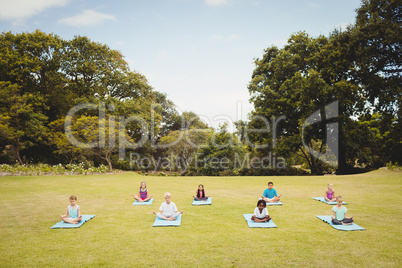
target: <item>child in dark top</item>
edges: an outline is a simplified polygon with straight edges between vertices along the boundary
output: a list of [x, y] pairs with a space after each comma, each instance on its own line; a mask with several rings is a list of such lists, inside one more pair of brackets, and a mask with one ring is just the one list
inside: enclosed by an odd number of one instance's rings
[[207, 201], [209, 196], [208, 197], [205, 193], [204, 187], [201, 183], [198, 187], [197, 191], [196, 192], [196, 196], [193, 196], [195, 201]]

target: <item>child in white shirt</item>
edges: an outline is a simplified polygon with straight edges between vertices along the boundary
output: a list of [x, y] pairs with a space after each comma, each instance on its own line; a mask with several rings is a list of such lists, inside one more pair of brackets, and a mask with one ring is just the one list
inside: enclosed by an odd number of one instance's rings
[[257, 207], [255, 208], [253, 216], [250, 218], [255, 222], [267, 222], [271, 220], [271, 218], [266, 207], [266, 201], [262, 200], [259, 200], [257, 204]]
[[174, 220], [183, 213], [183, 211], [179, 212], [178, 211], [176, 204], [171, 201], [171, 194], [168, 192], [166, 192], [164, 196], [165, 202], [162, 203], [159, 210], [161, 211], [157, 213], [154, 210], [153, 212], [158, 218], [166, 220], [170, 220], [172, 221]]

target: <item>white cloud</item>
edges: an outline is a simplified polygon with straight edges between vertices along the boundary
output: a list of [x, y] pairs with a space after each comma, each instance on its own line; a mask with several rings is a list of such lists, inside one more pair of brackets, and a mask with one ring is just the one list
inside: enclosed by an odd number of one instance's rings
[[216, 43], [216, 42], [224, 40], [224, 36], [220, 35], [213, 35], [209, 37], [207, 43]]
[[29, 18], [40, 13], [45, 10], [52, 7], [58, 7], [63, 6], [67, 4], [68, 0], [34, 0], [36, 1], [28, 0], [0, 0], [0, 20], [11, 20], [15, 22], [20, 23]]
[[157, 60], [160, 61], [167, 60], [171, 58], [169, 57], [171, 56], [167, 55], [166, 51], [163, 51], [158, 55]]
[[235, 40], [240, 39], [240, 36], [236, 34], [232, 34], [229, 36], [229, 40]]
[[240, 36], [236, 34], [232, 34], [227, 36], [221, 35], [213, 35], [208, 38], [207, 41], [208, 44], [213, 44], [218, 43], [223, 41], [227, 42], [231, 42], [240, 39]]
[[229, 0], [204, 0], [205, 4], [209, 5], [210, 6], [218, 6], [225, 5], [229, 3]]
[[84, 10], [81, 14], [74, 16], [62, 19], [57, 22], [76, 27], [89, 26], [95, 26], [100, 24], [106, 20], [115, 20], [114, 16], [109, 14], [97, 12], [93, 10]]
[[319, 7], [319, 4], [318, 4], [314, 2], [308, 2], [307, 5], [308, 7], [315, 8]]

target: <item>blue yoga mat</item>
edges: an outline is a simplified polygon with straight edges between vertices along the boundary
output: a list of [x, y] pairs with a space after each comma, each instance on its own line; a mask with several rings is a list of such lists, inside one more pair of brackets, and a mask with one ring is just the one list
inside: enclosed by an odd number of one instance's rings
[[209, 198], [205, 201], [196, 201], [194, 199], [192, 205], [210, 205], [212, 204], [212, 200], [211, 197], [207, 197]]
[[251, 228], [275, 228], [277, 227], [275, 223], [271, 220], [268, 222], [255, 222], [251, 220], [251, 218], [253, 214], [243, 214], [244, 217], [247, 222], [248, 226]]
[[152, 205], [154, 199], [153, 198], [149, 200], [144, 202], [139, 202], [136, 200], [134, 201], [132, 205]]
[[322, 220], [330, 225], [334, 228], [338, 230], [349, 231], [360, 230], [364, 230], [366, 229], [354, 223], [351, 225], [334, 225], [332, 222], [332, 217], [327, 215], [328, 216], [315, 216], [318, 218]]
[[53, 226], [52, 225], [51, 229], [60, 228], [78, 228], [86, 222], [95, 217], [95, 215], [82, 215], [82, 220], [78, 223], [76, 224], [66, 223], [62, 221], [61, 221], [57, 223]]
[[[274, 203], [266, 202], [267, 207], [268, 206], [280, 205], [281, 207], [282, 203], [279, 201]], [[261, 200], [261, 198], [258, 199]]]
[[164, 220], [157, 217], [156, 217], [155, 221], [153, 225], [153, 227], [162, 227], [171, 226], [175, 226], [177, 227], [181, 225], [181, 221], [182, 215], [181, 215], [177, 217], [175, 221]]
[[[330, 205], [336, 205], [337, 203], [336, 201], [328, 202], [326, 201], [324, 197], [313, 197], [314, 200], [320, 201]], [[343, 205], [347, 205], [349, 203], [343, 202]]]

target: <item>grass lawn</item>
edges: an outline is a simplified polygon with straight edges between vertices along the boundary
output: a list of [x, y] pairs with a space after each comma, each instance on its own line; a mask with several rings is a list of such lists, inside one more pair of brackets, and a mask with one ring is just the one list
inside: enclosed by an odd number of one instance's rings
[[[44, 266], [121, 266], [125, 267], [140, 266], [194, 266], [198, 267], [267, 266], [337, 267], [342, 266], [401, 267], [402, 231], [401, 183], [402, 172], [380, 170], [364, 174], [343, 176], [263, 177], [145, 177], [131, 172], [117, 175], [61, 176], [0, 177], [0, 267], [25, 266], [29, 267]], [[342, 195], [347, 205], [349, 215], [353, 213], [355, 222], [366, 229], [365, 231], [339, 231], [318, 219], [314, 215], [331, 215], [332, 206], [313, 200], [313, 196], [323, 196], [328, 183], [333, 183], [335, 192]], [[278, 228], [248, 228], [242, 213], [253, 213], [258, 198], [267, 187], [268, 181], [273, 181], [275, 189], [282, 195], [283, 206], [267, 208]], [[184, 213], [181, 227], [152, 227], [155, 217], [151, 211], [159, 209], [166, 191], [172, 192], [172, 200]], [[96, 214], [95, 218], [76, 229], [49, 229], [59, 220], [59, 215], [64, 213], [69, 203], [68, 196], [76, 194], [83, 214]], [[149, 193], [155, 196], [152, 206], [132, 206], [132, 193], [137, 193], [141, 180], [146, 180]], [[207, 194], [212, 195], [212, 206], [192, 206], [192, 196], [200, 183], [204, 184]]]

